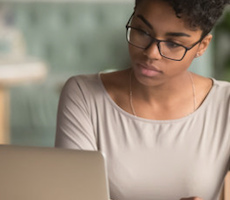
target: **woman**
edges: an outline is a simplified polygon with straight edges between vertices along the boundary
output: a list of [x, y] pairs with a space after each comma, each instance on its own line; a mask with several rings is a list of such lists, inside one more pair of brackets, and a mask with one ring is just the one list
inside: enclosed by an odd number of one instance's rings
[[121, 71], [105, 74], [76, 76], [69, 79], [62, 92], [59, 105], [56, 140], [56, 147], [90, 150], [99, 150], [105, 153], [107, 160], [111, 198], [115, 200], [178, 200], [184, 198], [192, 199], [215, 200], [219, 199], [219, 194], [223, 180], [229, 166], [230, 142], [230, 127], [229, 123], [230, 111], [229, 107], [230, 95], [230, 84], [212, 79], [203, 77], [187, 71], [194, 58], [201, 56], [207, 48], [212, 38], [209, 33], [229, 1], [221, 0], [136, 0], [134, 12], [127, 24], [127, 36], [131, 61], [131, 68]]

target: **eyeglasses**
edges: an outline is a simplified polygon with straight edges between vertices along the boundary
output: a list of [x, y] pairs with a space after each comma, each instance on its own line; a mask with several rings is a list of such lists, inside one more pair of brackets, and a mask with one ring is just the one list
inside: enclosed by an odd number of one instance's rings
[[165, 58], [176, 61], [180, 61], [185, 57], [186, 53], [194, 47], [203, 40], [204, 37], [201, 37], [201, 39], [195, 43], [190, 47], [189, 48], [171, 41], [163, 40], [159, 40], [153, 37], [148, 33], [141, 29], [133, 27], [129, 25], [134, 14], [134, 12], [128, 21], [128, 22], [126, 26], [126, 36], [128, 43], [138, 48], [144, 49], [148, 49], [155, 41], [158, 48], [160, 55]]

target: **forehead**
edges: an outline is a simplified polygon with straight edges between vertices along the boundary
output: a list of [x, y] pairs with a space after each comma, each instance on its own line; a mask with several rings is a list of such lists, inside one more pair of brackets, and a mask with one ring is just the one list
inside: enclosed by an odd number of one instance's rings
[[184, 21], [180, 18], [177, 17], [175, 12], [171, 6], [167, 3], [163, 1], [157, 0], [142, 0], [137, 6], [135, 11], [137, 11], [134, 13], [139, 14], [145, 16], [150, 22], [153, 21], [157, 20], [157, 19], [163, 22], [168, 20], [172, 21], [172, 20], [177, 23], [184, 24]]
[[189, 27], [185, 17], [178, 18], [174, 10], [167, 2], [160, 0], [143, 0], [138, 3], [138, 4], [135, 10], [134, 18], [138, 20], [137, 16], [140, 15], [144, 17], [152, 26], [155, 30], [155, 31], [159, 30], [161, 32], [166, 32], [170, 31], [171, 32], [179, 32], [177, 31], [188, 33], [193, 35], [196, 34], [200, 36], [202, 33], [201, 29], [193, 30]]

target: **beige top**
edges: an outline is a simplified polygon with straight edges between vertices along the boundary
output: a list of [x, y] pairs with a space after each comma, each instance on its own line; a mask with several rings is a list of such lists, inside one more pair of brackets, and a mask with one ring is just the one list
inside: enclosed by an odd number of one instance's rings
[[62, 92], [59, 105], [57, 124], [56, 147], [91, 150], [99, 150], [105, 153], [107, 161], [111, 198], [115, 200], [178, 200], [184, 197], [198, 196], [206, 200], [218, 200], [221, 187], [225, 175], [229, 166], [230, 142], [229, 134], [230, 126], [229, 120], [230, 114], [229, 104], [230, 100], [230, 83], [214, 80], [212, 88], [202, 105], [193, 113], [188, 116], [179, 119], [163, 121], [157, 120], [150, 120], [136, 117], [123, 110], [114, 102], [106, 91], [103, 85], [99, 75], [83, 75], [70, 78], [67, 82]]

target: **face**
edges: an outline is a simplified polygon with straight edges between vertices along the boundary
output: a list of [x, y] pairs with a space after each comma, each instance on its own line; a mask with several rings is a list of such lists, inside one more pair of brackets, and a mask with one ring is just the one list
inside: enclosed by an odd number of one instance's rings
[[[135, 10], [135, 12], [131, 22], [131, 26], [136, 28], [141, 29], [146, 32], [154, 38], [159, 40], [170, 41], [189, 48], [198, 41], [200, 40], [202, 33], [203, 32], [199, 29], [195, 31], [190, 29], [189, 28], [183, 18], [178, 18], [175, 14], [175, 10], [165, 2], [149, 0], [144, 0], [139, 3]], [[185, 74], [193, 59], [198, 55], [202, 55], [206, 49], [211, 39], [211, 35], [204, 38], [201, 42], [196, 45], [186, 53], [185, 57], [180, 61], [170, 60], [160, 55], [157, 45], [157, 42], [153, 42], [147, 49], [141, 49], [129, 44], [129, 49], [132, 65], [136, 79], [141, 83], [147, 86], [162, 84], [181, 76]]]

